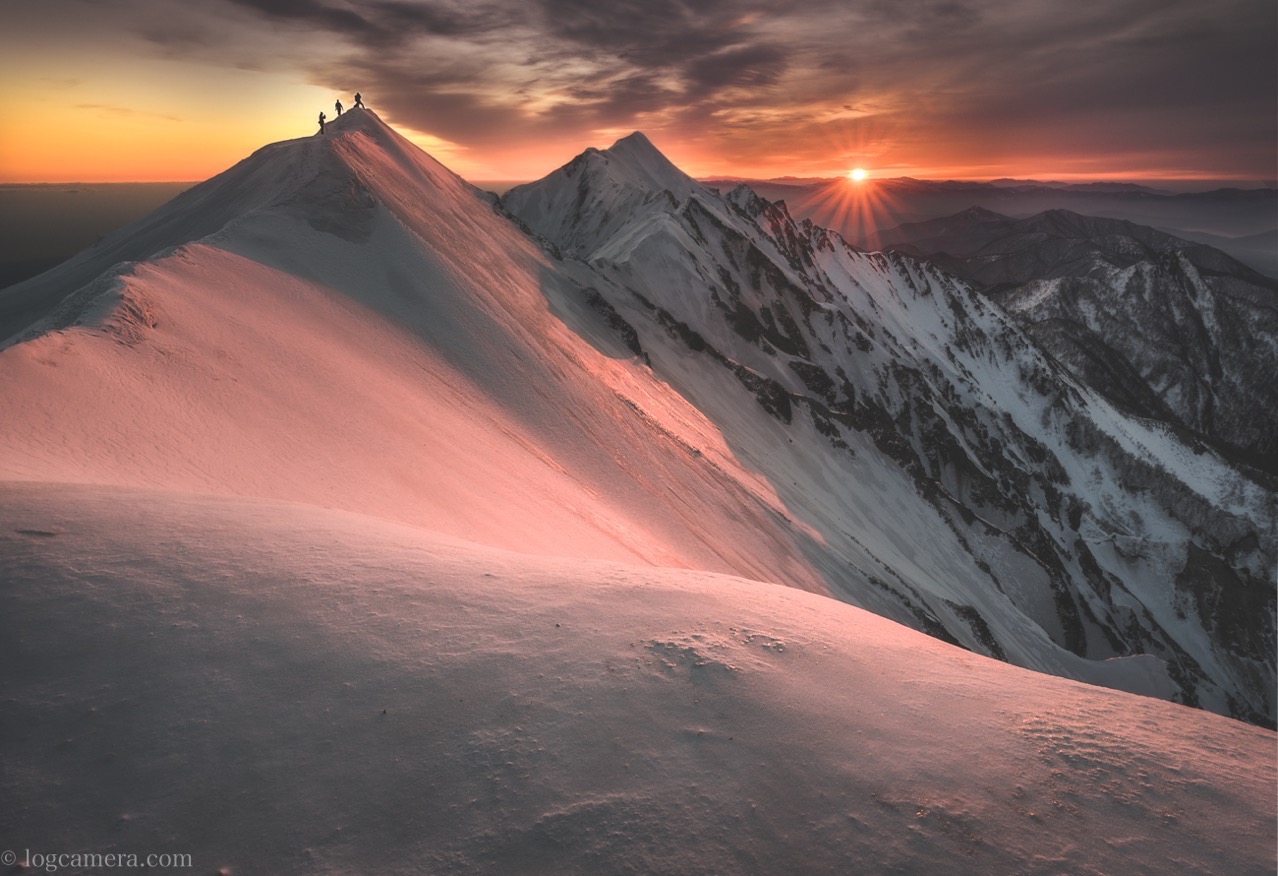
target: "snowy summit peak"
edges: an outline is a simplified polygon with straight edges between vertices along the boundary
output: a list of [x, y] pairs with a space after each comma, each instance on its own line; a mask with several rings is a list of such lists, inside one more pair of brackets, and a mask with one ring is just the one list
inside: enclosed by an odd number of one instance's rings
[[206, 239], [259, 214], [288, 212], [305, 218], [311, 227], [356, 240], [370, 233], [377, 204], [389, 205], [400, 218], [422, 211], [419, 205], [429, 203], [436, 214], [470, 214], [479, 192], [415, 145], [369, 109], [351, 109], [327, 122], [323, 131], [264, 145], [230, 168], [184, 192], [151, 213], [122, 228], [58, 266], [56, 270], [5, 290], [0, 299], [0, 345], [29, 331], [57, 310], [69, 290], [78, 290], [116, 265], [149, 260], [166, 250]]
[[391, 129], [375, 112], [366, 108], [347, 109], [343, 114], [329, 120], [326, 127], [331, 128], [344, 133], [357, 130], [372, 131], [390, 131]]
[[617, 140], [606, 152], [614, 157], [638, 156], [654, 158], [670, 163], [665, 157], [642, 131], [636, 131]]
[[678, 168], [642, 133], [637, 131], [617, 141], [607, 150], [588, 148], [565, 165], [538, 181], [511, 189], [502, 200], [507, 210], [520, 218], [538, 233], [565, 246], [580, 255], [588, 256], [622, 227], [653, 211], [664, 212], [673, 203], [682, 203], [695, 194], [711, 197], [706, 189]]
[[642, 132], [637, 131], [616, 141], [611, 147], [600, 154], [611, 164], [619, 164], [627, 170], [632, 178], [628, 181], [645, 185], [654, 191], [669, 191], [680, 199], [686, 196], [695, 183], [665, 156]]

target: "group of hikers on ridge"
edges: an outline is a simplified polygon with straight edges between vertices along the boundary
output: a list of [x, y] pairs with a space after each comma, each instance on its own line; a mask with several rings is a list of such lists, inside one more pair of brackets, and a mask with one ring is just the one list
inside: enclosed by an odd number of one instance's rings
[[[321, 111], [318, 118], [319, 128], [318, 134], [325, 134], [325, 124], [327, 117], [325, 113]], [[354, 101], [353, 108], [366, 108], [362, 101], [361, 93], [357, 92], [354, 95]], [[343, 111], [343, 106], [339, 98], [335, 103], [335, 108], [336, 116], [340, 117]]]

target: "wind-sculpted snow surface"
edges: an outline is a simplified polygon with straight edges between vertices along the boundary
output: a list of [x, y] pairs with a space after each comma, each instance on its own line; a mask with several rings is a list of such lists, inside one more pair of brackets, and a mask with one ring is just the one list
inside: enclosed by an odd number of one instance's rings
[[587, 153], [545, 179], [509, 192], [502, 204], [566, 255], [565, 268], [589, 284], [650, 363], [720, 427], [735, 453], [769, 479], [792, 517], [820, 533], [809, 555], [839, 595], [858, 605], [1019, 665], [1175, 699], [1265, 724], [1274, 720], [1275, 495], [1212, 453], [1188, 446], [1160, 425], [1126, 417], [1051, 361], [994, 304], [931, 266], [900, 255], [856, 252], [833, 232], [792, 220], [782, 205], [762, 201], [743, 186], [725, 196], [686, 182], [659, 193], [646, 189], [629, 165], [652, 144], [627, 137], [624, 150]]
[[1043, 676], [978, 657], [825, 597], [725, 576], [502, 552], [351, 514], [297, 505], [101, 487], [27, 484], [0, 486], [0, 632], [5, 713], [0, 794], [7, 843], [33, 852], [145, 850], [189, 855], [195, 872], [298, 874], [377, 873], [830, 873], [1194, 873], [1242, 876], [1272, 872], [1274, 853], [1274, 733], [1180, 706]]

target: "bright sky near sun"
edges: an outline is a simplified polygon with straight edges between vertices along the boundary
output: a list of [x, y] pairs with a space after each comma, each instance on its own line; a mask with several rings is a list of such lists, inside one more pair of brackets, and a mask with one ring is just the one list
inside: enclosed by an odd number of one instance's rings
[[901, 0], [815, 0], [800, 5], [767, 0], [616, 2], [605, 0], [421, 0], [373, 4], [344, 0], [213, 0], [191, 5], [161, 0], [7, 0], [0, 37], [0, 95], [7, 112], [0, 134], [0, 182], [203, 179], [271, 141], [314, 134], [317, 114], [360, 89], [373, 109], [459, 173], [473, 179], [529, 179], [541, 176], [583, 149], [644, 129], [678, 165], [697, 176], [837, 176], [864, 167], [871, 177], [1206, 178], [1250, 180], [1272, 178], [1278, 151], [1278, 87], [1271, 69], [1278, 47], [1271, 0], [1068, 3], [1063, 0]]

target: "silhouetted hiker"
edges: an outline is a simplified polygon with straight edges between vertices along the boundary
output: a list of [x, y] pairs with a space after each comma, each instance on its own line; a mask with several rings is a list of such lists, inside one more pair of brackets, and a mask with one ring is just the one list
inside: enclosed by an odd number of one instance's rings
[[325, 130], [325, 123], [326, 115], [321, 111], [318, 118], [319, 128], [319, 134], [324, 134]]
[[360, 93], [356, 92], [354, 96], [354, 108], [365, 108]]
[[335, 103], [336, 114], [339, 118], [342, 113], [343, 109], [340, 99], [339, 98]]

